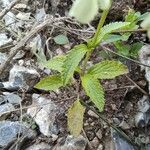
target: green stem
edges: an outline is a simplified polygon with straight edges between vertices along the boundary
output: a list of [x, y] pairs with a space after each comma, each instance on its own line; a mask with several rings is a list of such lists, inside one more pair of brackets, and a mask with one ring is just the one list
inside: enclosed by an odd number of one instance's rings
[[81, 75], [84, 75], [86, 68], [87, 62], [89, 59], [95, 47], [97, 39], [100, 33], [101, 29], [103, 26], [109, 11], [110, 10], [104, 10], [102, 14], [101, 18], [98, 24], [98, 26], [96, 30], [96, 32], [92, 40], [92, 43], [89, 50], [86, 55], [85, 60], [84, 58], [83, 65]]
[[93, 38], [92, 46], [95, 46], [97, 39], [100, 33], [101, 29], [102, 28], [104, 24], [109, 11], [110, 10], [104, 10], [103, 12], [100, 20], [95, 34]]

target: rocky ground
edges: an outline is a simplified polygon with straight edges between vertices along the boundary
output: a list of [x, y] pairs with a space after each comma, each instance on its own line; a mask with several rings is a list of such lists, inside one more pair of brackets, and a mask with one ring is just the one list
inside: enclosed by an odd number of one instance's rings
[[[84, 122], [84, 127], [80, 136], [75, 138], [69, 134], [67, 127], [67, 110], [73, 102], [75, 96], [74, 87], [63, 88], [54, 92], [48, 92], [34, 88], [35, 84], [44, 76], [52, 74], [52, 70], [42, 66], [42, 62], [49, 59], [54, 56], [66, 53], [71, 48], [78, 43], [83, 42], [92, 35], [95, 30], [97, 20], [88, 25], [81, 25], [74, 20], [68, 17], [68, 10], [71, 8], [72, 0], [38, 0], [34, 1], [26, 0], [20, 0], [9, 12], [0, 19], [0, 65], [2, 66], [8, 62], [0, 76], [0, 150], [89, 150], [134, 150], [143, 149], [150, 150], [150, 102], [149, 95], [150, 69], [139, 65], [130, 61], [126, 61], [130, 71], [128, 75], [124, 75], [112, 80], [104, 80], [103, 84], [105, 91], [106, 104], [104, 112], [100, 114], [94, 109], [87, 107]], [[113, 6], [108, 17], [107, 22], [121, 20], [129, 8], [132, 8], [143, 13], [149, 8], [149, 1], [139, 0], [114, 0]], [[139, 56], [138, 60], [142, 63], [150, 66], [150, 47], [146, 33], [134, 33], [132, 37], [131, 41], [143, 41], [144, 45], [139, 52]], [[9, 6], [13, 0], [0, 0], [0, 13]], [[65, 44], [61, 45], [56, 42], [55, 37], [62, 34], [68, 37]], [[97, 49], [88, 64], [102, 60], [100, 54]], [[83, 95], [83, 100], [88, 104], [92, 105], [87, 97]], [[47, 18], [52, 21], [44, 23]]]

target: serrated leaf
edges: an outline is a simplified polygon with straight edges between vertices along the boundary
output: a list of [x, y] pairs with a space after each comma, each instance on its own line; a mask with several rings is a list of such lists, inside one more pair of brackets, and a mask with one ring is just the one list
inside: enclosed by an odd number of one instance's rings
[[69, 15], [74, 17], [81, 23], [87, 24], [88, 23], [93, 20], [96, 15], [98, 12], [98, 1], [96, 0], [75, 0], [71, 9], [70, 10]]
[[85, 110], [85, 109], [81, 104], [79, 100], [76, 100], [72, 106], [71, 107], [70, 109], [69, 107], [68, 114], [68, 121], [67, 119], [68, 123], [68, 127], [71, 134], [76, 137], [80, 134], [83, 127], [83, 118]]
[[82, 85], [86, 93], [90, 98], [91, 100], [99, 110], [100, 112], [103, 111], [105, 102], [104, 97], [104, 92], [102, 87], [98, 80], [99, 79], [93, 78], [94, 77], [87, 74], [85, 76], [81, 77], [82, 83]]
[[50, 60], [49, 60], [43, 64], [44, 67], [55, 70], [61, 72], [62, 72], [62, 67], [65, 60], [66, 56], [62, 55], [58, 56], [57, 56], [53, 58]]
[[63, 86], [62, 80], [60, 75], [51, 75], [53, 76], [48, 76], [40, 80], [40, 82], [35, 85], [35, 89], [36, 88], [49, 91], [51, 90], [55, 91], [56, 90], [60, 87]]
[[129, 25], [131, 23], [129, 22], [113, 22], [115, 23], [111, 23], [107, 25], [106, 25], [102, 28], [97, 41], [96, 44], [96, 45], [100, 43], [99, 42], [103, 39], [105, 35], [109, 34], [118, 29], [120, 29], [124, 27]]
[[71, 77], [72, 77], [75, 70], [81, 60], [84, 56], [88, 50], [86, 45], [82, 44], [75, 46], [68, 54], [64, 62], [63, 67], [63, 84], [66, 85]]
[[119, 41], [117, 42], [114, 43], [114, 44], [117, 49], [117, 52], [122, 55], [127, 56], [129, 56], [129, 52], [131, 47], [130, 46], [130, 45], [125, 44], [127, 45], [123, 44], [123, 42]]
[[66, 36], [62, 34], [60, 35], [58, 35], [54, 37], [54, 40], [57, 44], [62, 45], [69, 43], [69, 41], [67, 37], [68, 36]]
[[107, 61], [103, 61], [93, 66], [89, 69], [88, 74], [89, 74], [94, 77], [100, 79], [111, 79], [115, 77], [123, 74], [128, 73], [128, 71], [127, 67], [120, 62], [119, 61], [105, 60]]

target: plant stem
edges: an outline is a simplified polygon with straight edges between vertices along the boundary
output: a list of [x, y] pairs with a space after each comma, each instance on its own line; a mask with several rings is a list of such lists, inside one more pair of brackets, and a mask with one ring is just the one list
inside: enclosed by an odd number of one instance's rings
[[94, 36], [92, 40], [92, 43], [90, 48], [86, 55], [85, 60], [84, 58], [83, 65], [81, 75], [84, 75], [86, 68], [87, 62], [89, 59], [95, 47], [96, 42], [99, 35], [102, 27], [103, 27], [105, 21], [108, 14], [109, 10], [104, 10], [102, 14], [101, 18], [98, 24], [98, 26], [96, 30], [96, 34], [95, 32]]
[[101, 29], [103, 26], [109, 11], [110, 10], [104, 10], [103, 12], [100, 20], [95, 34], [93, 38], [92, 46], [95, 46], [97, 39], [100, 33]]

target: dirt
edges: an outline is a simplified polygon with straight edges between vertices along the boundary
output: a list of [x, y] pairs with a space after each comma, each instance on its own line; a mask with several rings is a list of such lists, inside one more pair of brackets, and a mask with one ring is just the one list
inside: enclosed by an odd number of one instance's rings
[[[102, 80], [101, 82], [104, 88], [105, 92], [105, 102], [106, 100], [105, 109], [103, 115], [109, 122], [113, 123], [113, 118], [119, 118], [120, 121], [125, 120], [129, 125], [132, 124], [131, 121], [136, 113], [137, 109], [137, 103], [144, 94], [124, 75], [116, 78], [112, 80]], [[58, 114], [56, 122], [62, 129], [58, 136], [65, 138], [68, 133], [66, 112], [71, 105], [74, 101], [75, 93], [75, 87], [70, 87], [66, 89], [62, 88], [59, 93], [51, 92], [46, 92], [41, 90], [33, 89], [25, 93], [25, 98], [22, 104], [24, 106], [31, 106], [31, 101], [30, 101], [32, 93], [37, 93], [42, 95], [46, 94], [48, 98], [52, 99], [58, 106], [63, 108], [65, 111], [63, 114]], [[108, 16], [107, 22], [118, 21], [122, 20], [123, 17], [126, 13], [129, 8], [132, 8], [142, 13], [149, 8], [148, 2], [141, 0], [131, 0], [133, 1], [128, 0], [124, 1], [116, 0], [114, 3], [113, 7]], [[110, 131], [108, 125], [99, 119], [93, 117], [88, 114], [89, 109], [87, 108], [85, 115], [84, 122], [84, 133], [87, 137], [90, 142], [97, 136], [96, 134], [100, 129], [102, 133], [102, 138], [97, 140], [104, 146], [106, 138], [110, 136]], [[67, 32], [62, 29], [55, 30], [52, 34], [46, 29], [41, 32], [42, 36], [47, 39], [51, 36], [53, 37], [60, 33], [64, 33], [68, 36], [70, 43], [65, 46], [60, 46], [54, 43], [54, 41], [50, 40], [48, 45], [54, 56], [60, 53], [66, 53], [70, 48], [79, 43], [84, 41], [80, 39], [80, 36]], [[29, 1], [28, 5], [32, 8], [33, 13], [35, 13], [36, 8], [44, 5], [46, 13], [50, 14], [55, 15], [65, 16], [70, 8], [72, 3], [71, 0], [60, 0], [60, 3], [56, 6], [54, 6], [53, 2], [49, 0], [44, 1], [40, 1], [33, 2], [35, 1]], [[129, 77], [138, 85], [148, 93], [147, 83], [144, 76], [145, 74], [140, 69], [139, 65], [130, 61], [128, 64], [132, 70], [126, 75]], [[123, 129], [127, 134], [135, 138], [138, 133], [142, 132], [135, 127], [136, 126], [132, 126], [128, 129]], [[143, 39], [138, 33], [132, 34], [132, 42], [139, 41], [148, 42], [144, 32]], [[90, 60], [91, 62], [96, 63], [101, 60], [99, 53], [99, 49], [96, 49], [95, 53], [92, 56]], [[34, 59], [33, 65], [37, 66], [36, 65], [36, 57], [28, 51], [23, 59], [26, 60]], [[36, 141], [36, 142], [46, 141], [47, 143], [51, 143], [55, 145], [57, 143], [51, 141], [46, 137], [40, 135]], [[8, 118], [12, 120], [18, 120], [19, 114], [17, 112], [12, 114]], [[65, 26], [69, 25], [73, 28], [79, 28], [78, 24], [70, 24], [67, 22], [61, 26]], [[82, 99], [91, 104], [86, 96], [82, 96]], [[92, 25], [96, 28], [97, 21], [93, 21]], [[45, 44], [45, 49], [44, 51], [47, 55], [47, 48]], [[88, 26], [85, 25], [80, 27], [84, 29]], [[46, 76], [42, 71], [40, 76]], [[35, 142], [34, 140], [29, 145]], [[87, 150], [90, 149], [88, 145]], [[46, 58], [49, 58], [48, 54]]]

